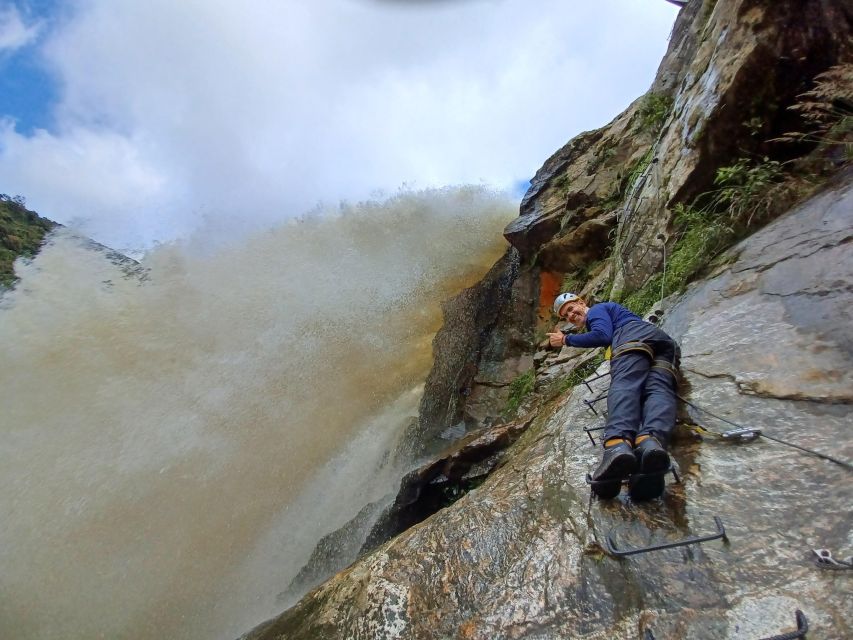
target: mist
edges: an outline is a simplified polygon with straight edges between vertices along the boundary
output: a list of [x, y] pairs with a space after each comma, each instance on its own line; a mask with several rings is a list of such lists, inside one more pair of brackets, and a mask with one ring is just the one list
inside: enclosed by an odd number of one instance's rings
[[440, 301], [480, 278], [505, 248], [499, 232], [515, 211], [508, 199], [477, 186], [401, 193], [387, 200], [318, 212], [211, 252], [186, 243], [160, 246], [129, 272], [87, 241], [64, 229], [56, 233], [33, 262], [18, 262], [19, 285], [0, 299], [0, 433], [0, 561], [0, 636], [17, 638], [232, 638], [284, 608], [280, 595], [308, 558], [317, 539], [353, 518], [362, 506], [394, 492], [402, 470], [400, 433], [416, 413], [422, 384], [431, 365], [431, 338], [441, 323]]

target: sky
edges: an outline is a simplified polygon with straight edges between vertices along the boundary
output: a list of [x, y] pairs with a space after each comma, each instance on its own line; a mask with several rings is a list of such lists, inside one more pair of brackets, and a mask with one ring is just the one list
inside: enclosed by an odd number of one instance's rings
[[30, 207], [118, 249], [129, 250], [199, 234], [232, 237], [298, 216], [321, 205], [383, 197], [399, 190], [484, 183], [519, 198], [533, 174], [551, 154], [577, 133], [604, 125], [649, 88], [678, 9], [664, 0], [613, 0], [603, 3], [539, 0], [243, 0], [0, 0], [0, 192], [24, 196]]

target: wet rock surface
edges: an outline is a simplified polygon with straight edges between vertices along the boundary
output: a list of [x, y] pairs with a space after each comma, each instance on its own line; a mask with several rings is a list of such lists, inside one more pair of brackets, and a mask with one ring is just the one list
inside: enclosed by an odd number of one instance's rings
[[541, 214], [533, 213], [520, 216], [507, 225], [504, 231], [504, 236], [508, 242], [514, 246], [523, 257], [530, 256], [544, 243], [550, 240], [560, 229], [563, 211], [559, 209], [555, 212], [548, 214]]
[[[793, 0], [766, 2], [762, 0], [695, 1], [682, 11], [673, 33], [677, 35], [659, 69], [653, 88], [673, 87], [673, 105], [660, 136], [651, 149], [654, 161], [638, 182], [635, 195], [623, 204], [618, 252], [622, 267], [616, 281], [630, 289], [636, 288], [661, 266], [664, 254], [663, 243], [655, 241], [660, 234], [667, 235], [672, 222], [671, 202], [688, 202], [701, 193], [711, 189], [715, 170], [740, 156], [764, 156], [779, 153], [779, 148], [765, 142], [797, 126], [787, 108], [806, 89], [815, 75], [853, 56], [853, 4], [846, 0], [829, 0], [819, 3], [804, 3]], [[747, 121], [761, 124], [760, 135], [743, 135]]]
[[444, 305], [444, 325], [433, 341], [434, 365], [426, 382], [416, 430], [412, 430], [406, 440], [417, 443], [415, 454], [432, 455], [440, 453], [449, 443], [443, 435], [450, 426], [460, 426], [463, 432], [454, 434], [455, 438], [496, 422], [500, 417], [510, 392], [510, 382], [533, 367], [532, 342], [538, 274], [535, 270], [520, 268], [518, 251], [511, 249], [490, 271], [481, 283], [464, 291]]
[[448, 444], [440, 435], [452, 425], [461, 425], [464, 431], [460, 435], [483, 426], [498, 414], [509, 393], [508, 385], [518, 375], [532, 366], [530, 338], [534, 315], [533, 299], [535, 279], [529, 271], [520, 274], [518, 251], [510, 249], [493, 267], [480, 283], [463, 291], [444, 305], [444, 325], [433, 340], [434, 364], [425, 385], [417, 423], [404, 440], [415, 444], [415, 455], [440, 453]]
[[483, 482], [504, 460], [506, 451], [530, 426], [533, 418], [527, 418], [485, 429], [462, 438], [441, 455], [411, 472], [402, 479], [397, 496], [393, 503], [377, 521], [363, 546], [362, 553], [369, 551], [456, 501], [460, 497]]
[[[607, 504], [590, 499], [584, 476], [600, 457], [582, 429], [603, 424], [583, 403], [605, 391], [607, 378], [565, 394], [561, 392], [595, 354], [577, 349], [534, 353], [533, 329], [553, 325], [550, 305], [560, 286], [572, 281], [595, 301], [635, 289], [656, 271], [678, 234], [672, 224], [673, 206], [713, 187], [714, 170], [744, 154], [758, 157], [771, 152], [762, 140], [790, 129], [788, 106], [814, 75], [852, 54], [853, 4], [840, 0], [804, 5], [793, 0], [695, 0], [682, 8], [651, 90], [603, 128], [576, 136], [544, 163], [521, 203], [520, 217], [504, 230], [513, 247], [480, 283], [446, 304], [445, 325], [434, 341], [435, 366], [427, 383], [418, 424], [406, 437], [432, 460], [405, 479], [395, 507], [367, 546], [382, 545], [313, 592], [292, 609], [248, 634], [246, 638], [631, 638], [652, 630], [656, 638], [765, 638], [794, 628], [794, 609], [804, 609], [814, 630], [809, 637], [850, 637], [849, 575], [820, 572], [811, 562], [811, 547], [828, 547], [840, 558], [852, 553], [849, 471], [764, 439], [738, 445], [682, 427], [672, 450], [684, 483], [670, 486], [663, 500], [636, 506], [626, 496]], [[851, 334], [850, 175], [836, 185], [732, 250], [730, 263], [678, 300], [667, 299], [666, 330], [683, 342], [683, 392], [694, 404], [772, 435], [850, 460], [853, 340]], [[533, 423], [506, 456], [493, 452], [478, 460], [443, 450], [449, 441], [500, 421], [513, 379], [534, 367], [536, 399], [521, 403], [529, 418], [507, 426]], [[715, 514], [725, 522], [730, 542], [717, 541], [617, 560], [602, 552], [610, 531], [623, 547], [713, 533]], [[719, 432], [732, 427], [695, 409], [682, 406], [683, 419]], [[644, 120], [650, 103], [663, 109], [653, 125]], [[760, 136], [743, 132], [746, 121], [761, 123]], [[383, 545], [384, 540], [435, 511], [440, 510]], [[448, 507], [447, 493], [468, 492]]]
[[[711, 436], [687, 435], [675, 441], [671, 452], [681, 472], [682, 484], [669, 483], [663, 499], [634, 505], [625, 494], [608, 503], [592, 499], [584, 478], [599, 456], [582, 429], [601, 424], [582, 401], [594, 396], [581, 385], [541, 410], [529, 429], [512, 447], [506, 463], [458, 501], [396, 537], [307, 595], [299, 604], [244, 636], [247, 640], [311, 638], [640, 638], [649, 629], [657, 639], [761, 639], [794, 629], [794, 609], [805, 611], [816, 639], [853, 637], [850, 572], [823, 571], [813, 563], [811, 548], [827, 547], [838, 557], [850, 555], [853, 542], [849, 509], [853, 493], [850, 470], [764, 439], [736, 445]], [[848, 175], [842, 185], [818, 195], [736, 247], [734, 260], [715, 277], [692, 288], [667, 316], [664, 328], [681, 341], [688, 400], [734, 421], [762, 429], [768, 434], [852, 461], [850, 389], [853, 259], [853, 185]], [[715, 541], [618, 559], [603, 553], [604, 538], [611, 533], [622, 548], [713, 533], [715, 515], [723, 519], [729, 542]], [[698, 412], [693, 420], [717, 431], [730, 428]], [[607, 377], [593, 383], [593, 395], [606, 389]]]

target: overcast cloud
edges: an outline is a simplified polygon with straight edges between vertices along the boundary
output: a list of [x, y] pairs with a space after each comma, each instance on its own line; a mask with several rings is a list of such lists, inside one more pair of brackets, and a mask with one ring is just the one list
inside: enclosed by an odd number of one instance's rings
[[[605, 123], [647, 89], [663, 52], [676, 9], [664, 0], [592, 2], [497, 0], [421, 2], [380, 0], [248, 0], [240, 3], [209, 0], [80, 0], [38, 45], [38, 53], [60, 83], [60, 97], [52, 128], [24, 135], [10, 117], [0, 122], [0, 190], [26, 195], [30, 205], [57, 221], [86, 220], [84, 229], [99, 240], [123, 248], [185, 236], [202, 224], [228, 231], [300, 214], [317, 203], [368, 197], [378, 190], [393, 191], [404, 183], [416, 187], [485, 182], [502, 189], [529, 178], [547, 157], [573, 135]], [[32, 31], [6, 14], [0, 20], [0, 44], [18, 42]]]

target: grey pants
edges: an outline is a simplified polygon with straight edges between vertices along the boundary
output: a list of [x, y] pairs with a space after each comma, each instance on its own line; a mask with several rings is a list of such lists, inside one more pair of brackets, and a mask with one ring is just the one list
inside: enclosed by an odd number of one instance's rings
[[678, 366], [680, 351], [676, 342], [664, 332], [653, 324], [642, 321], [634, 321], [626, 324], [615, 332], [612, 344], [611, 383], [607, 398], [608, 414], [604, 440], [621, 437], [633, 441], [637, 435], [652, 435], [666, 448], [675, 424], [677, 405], [675, 372]]

